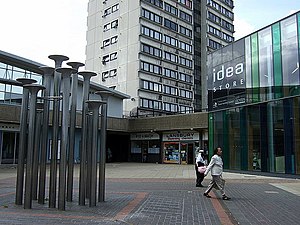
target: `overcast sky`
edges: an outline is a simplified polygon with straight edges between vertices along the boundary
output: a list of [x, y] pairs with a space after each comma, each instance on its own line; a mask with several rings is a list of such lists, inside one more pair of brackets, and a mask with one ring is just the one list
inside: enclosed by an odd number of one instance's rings
[[[71, 61], [76, 61], [85, 62], [85, 57], [87, 9], [88, 0], [2, 0], [0, 4], [1, 11], [0, 16], [1, 31], [0, 36], [0, 50], [4, 51], [45, 64], [50, 66], [54, 66], [53, 61], [47, 58], [49, 54], [62, 54], [68, 56]], [[235, 38], [238, 39], [282, 18], [294, 12], [300, 10], [300, 0], [234, 0], [235, 8], [234, 7], [235, 18]]]

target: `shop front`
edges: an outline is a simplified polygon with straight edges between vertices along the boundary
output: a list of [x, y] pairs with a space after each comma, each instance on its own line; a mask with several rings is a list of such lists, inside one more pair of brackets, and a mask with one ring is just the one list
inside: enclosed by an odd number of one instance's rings
[[130, 135], [131, 148], [130, 157], [130, 161], [137, 162], [142, 162], [147, 163], [145, 162], [153, 163], [160, 162], [161, 160], [160, 147], [160, 138], [159, 134], [155, 133], [135, 133]]
[[224, 168], [234, 170], [256, 171], [277, 173], [300, 174], [300, 74], [299, 70], [300, 40], [300, 11], [281, 20], [227, 46], [220, 50], [216, 51], [208, 56], [208, 83], [209, 139], [209, 152], [211, 156], [214, 148], [220, 145], [223, 149]]
[[184, 164], [193, 164], [194, 162], [194, 150], [196, 146], [199, 146], [199, 134], [198, 132], [190, 131], [172, 131], [174, 132], [163, 133], [162, 142], [163, 140], [163, 163]]

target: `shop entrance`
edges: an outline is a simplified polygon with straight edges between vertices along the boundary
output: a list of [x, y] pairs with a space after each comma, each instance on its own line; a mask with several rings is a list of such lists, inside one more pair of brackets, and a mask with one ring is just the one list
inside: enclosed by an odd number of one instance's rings
[[164, 145], [163, 150], [164, 148], [164, 155], [163, 162], [165, 163], [184, 164], [193, 164], [193, 153], [194, 145], [193, 143], [175, 142], [165, 142]]

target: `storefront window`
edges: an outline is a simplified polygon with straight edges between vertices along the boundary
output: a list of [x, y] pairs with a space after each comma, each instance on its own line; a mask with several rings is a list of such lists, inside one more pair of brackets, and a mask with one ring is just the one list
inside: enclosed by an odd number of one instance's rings
[[179, 142], [167, 142], [169, 143], [164, 143], [164, 163], [178, 163], [179, 165], [180, 161], [179, 146]]

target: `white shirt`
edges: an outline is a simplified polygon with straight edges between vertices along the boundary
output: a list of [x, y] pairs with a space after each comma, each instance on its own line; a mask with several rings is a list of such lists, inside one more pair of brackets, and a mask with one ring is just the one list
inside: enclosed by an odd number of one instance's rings
[[211, 170], [211, 175], [222, 175], [223, 169], [223, 162], [221, 157], [216, 154], [211, 158], [211, 160], [204, 174], [206, 176], [209, 171]]
[[202, 153], [199, 153], [196, 159], [196, 163], [200, 162], [205, 164], [205, 162], [202, 156]]

